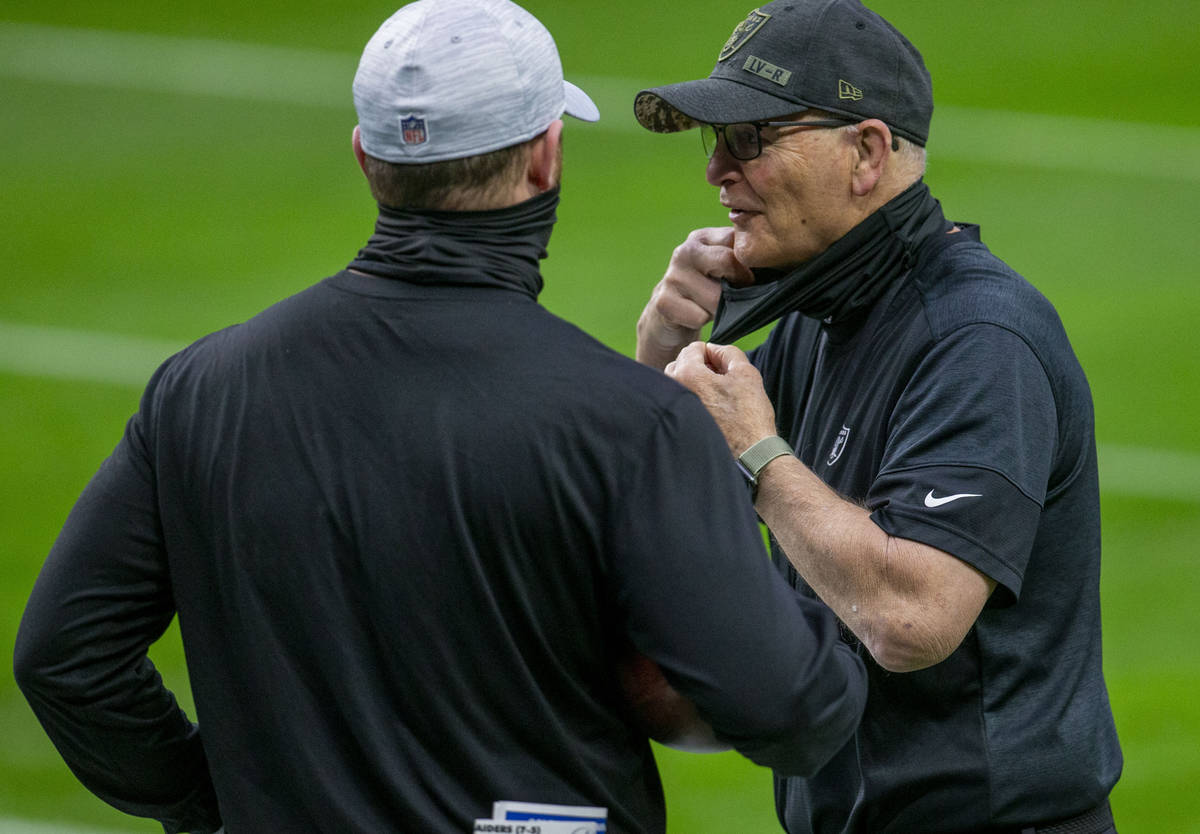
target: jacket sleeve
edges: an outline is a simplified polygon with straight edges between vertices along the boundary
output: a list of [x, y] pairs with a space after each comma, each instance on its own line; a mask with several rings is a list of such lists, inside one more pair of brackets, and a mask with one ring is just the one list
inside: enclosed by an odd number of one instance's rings
[[636, 649], [659, 665], [670, 684], [694, 703], [717, 737], [757, 763], [788, 775], [811, 775], [847, 743], [856, 728], [866, 701], [866, 675], [861, 660], [841, 641], [835, 619], [825, 607], [791, 589], [769, 562], [747, 490], [717, 427], [697, 399], [685, 391], [658, 424], [641, 460], [627, 476], [628, 494], [614, 546], [611, 567], [619, 606]]
[[198, 729], [181, 710], [147, 655], [148, 647], [161, 636], [175, 613], [156, 507], [154, 483], [141, 432], [140, 415], [129, 420], [124, 438], [90, 481], [71, 512], [36, 581], [21, 622], [14, 653], [14, 676], [40, 722], [76, 777], [97, 796], [125, 813], [158, 819], [168, 833], [187, 831], [207, 834], [221, 827], [220, 815]]

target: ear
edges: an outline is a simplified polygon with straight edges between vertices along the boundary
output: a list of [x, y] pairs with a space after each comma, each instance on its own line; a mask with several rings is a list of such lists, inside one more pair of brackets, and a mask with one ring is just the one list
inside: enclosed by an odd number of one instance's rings
[[354, 154], [359, 166], [363, 170], [364, 176], [366, 173], [366, 166], [365, 159], [366, 155], [361, 143], [360, 127], [356, 124], [352, 133], [352, 146]]
[[870, 194], [874, 189], [883, 175], [888, 160], [892, 151], [893, 139], [890, 129], [885, 123], [877, 119], [869, 119], [857, 125], [859, 131], [855, 141], [855, 148], [857, 156], [852, 174], [852, 190], [855, 195], [861, 197]]
[[527, 177], [528, 183], [536, 189], [536, 193], [542, 193], [556, 186], [559, 182], [561, 171], [561, 136], [564, 122], [559, 119], [551, 123], [545, 132], [532, 142]]

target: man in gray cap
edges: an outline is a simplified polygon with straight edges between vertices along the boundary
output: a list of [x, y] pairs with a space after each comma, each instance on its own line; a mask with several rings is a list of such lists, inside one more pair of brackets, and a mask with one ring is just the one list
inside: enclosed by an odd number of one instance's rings
[[[1098, 834], [1115, 830], [1107, 799], [1123, 765], [1101, 666], [1099, 501], [1092, 404], [1088, 385], [1051, 303], [981, 244], [977, 226], [947, 221], [921, 178], [933, 106], [930, 78], [919, 53], [893, 26], [854, 0], [777, 0], [749, 13], [722, 48], [710, 77], [641, 91], [634, 102], [642, 126], [663, 133], [699, 127], [708, 153], [707, 178], [729, 211], [730, 226], [697, 230], [675, 252], [638, 323], [638, 358], [692, 387], [714, 414], [746, 475], [757, 511], [771, 531], [773, 559], [794, 586], [828, 604], [869, 669], [870, 699], [856, 738], [814, 777], [775, 779], [778, 816], [789, 832], [1066, 832]], [[775, 330], [749, 356], [728, 343], [772, 322]], [[710, 343], [694, 341], [715, 317]]]
[[[599, 116], [587, 95], [564, 81], [555, 43], [536, 18], [506, 0], [421, 0], [397, 11], [367, 44], [353, 87], [359, 122], [352, 145], [380, 208], [373, 235], [347, 268], [243, 323], [210, 335], [171, 358], [153, 376], [121, 442], [84, 491], [49, 556], [27, 606], [14, 656], [18, 681], [49, 734], [84, 785], [119, 809], [161, 820], [167, 832], [451, 832], [524, 830], [661, 834], [665, 828], [662, 791], [647, 735], [672, 743], [729, 746], [784, 773], [812, 773], [849, 740], [865, 703], [865, 671], [823, 606], [796, 594], [771, 567], [720, 431], [697, 398], [676, 383], [599, 344], [536, 303], [558, 198], [562, 112], [590, 121]], [[145, 655], [177, 610], [200, 724], [185, 718]]]

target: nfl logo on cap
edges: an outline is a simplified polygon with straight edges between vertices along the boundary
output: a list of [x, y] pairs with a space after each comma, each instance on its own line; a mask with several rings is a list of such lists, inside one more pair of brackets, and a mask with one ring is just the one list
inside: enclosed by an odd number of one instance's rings
[[425, 120], [415, 115], [411, 114], [410, 115], [401, 117], [401, 128], [402, 142], [407, 145], [419, 145], [425, 143], [428, 138]]
[[363, 151], [374, 158], [399, 164], [425, 164], [481, 155], [528, 141], [538, 136], [565, 113], [593, 122], [599, 117], [595, 105], [583, 91], [563, 79], [561, 62], [552, 36], [534, 16], [509, 0], [405, 0], [405, 4], [383, 23], [364, 48], [352, 86]]

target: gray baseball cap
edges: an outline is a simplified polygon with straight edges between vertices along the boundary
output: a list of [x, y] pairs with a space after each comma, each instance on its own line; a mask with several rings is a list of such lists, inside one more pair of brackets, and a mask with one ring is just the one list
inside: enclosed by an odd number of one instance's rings
[[924, 147], [928, 138], [933, 106], [931, 79], [919, 52], [895, 27], [856, 0], [776, 0], [753, 11], [738, 24], [718, 55], [717, 63], [708, 78], [656, 87], [638, 92], [634, 102], [635, 116], [643, 127], [656, 132], [673, 132], [694, 127], [699, 123], [718, 124], [767, 120], [813, 108], [856, 119], [880, 118], [895, 133]]
[[600, 113], [586, 93], [563, 78], [561, 63], [553, 37], [533, 15], [508, 0], [418, 0], [399, 9], [379, 29], [365, 46], [352, 87], [363, 147], [370, 156], [396, 163], [422, 164], [478, 155], [524, 142], [537, 136], [564, 113], [585, 121], [597, 121]]

